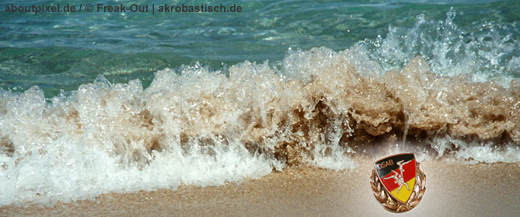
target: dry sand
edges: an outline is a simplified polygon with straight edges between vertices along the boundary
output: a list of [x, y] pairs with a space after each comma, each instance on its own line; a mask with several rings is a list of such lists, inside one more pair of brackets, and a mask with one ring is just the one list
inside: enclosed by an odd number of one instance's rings
[[282, 172], [276, 172], [257, 180], [246, 180], [241, 183], [232, 183], [222, 186], [199, 187], [184, 186], [174, 191], [165, 189], [152, 192], [143, 192], [123, 194], [108, 194], [99, 196], [96, 200], [79, 201], [74, 203], [58, 204], [52, 208], [47, 208], [36, 205], [29, 205], [25, 207], [5, 206], [0, 208], [0, 216], [398, 216], [520, 216], [520, 164], [481, 164], [467, 165], [438, 161], [422, 161], [427, 177], [427, 190], [422, 202], [415, 209], [403, 214], [393, 214], [384, 210], [375, 199], [369, 183], [369, 177], [372, 166], [370, 160], [360, 160], [358, 169], [338, 172], [306, 167], [290, 168]]

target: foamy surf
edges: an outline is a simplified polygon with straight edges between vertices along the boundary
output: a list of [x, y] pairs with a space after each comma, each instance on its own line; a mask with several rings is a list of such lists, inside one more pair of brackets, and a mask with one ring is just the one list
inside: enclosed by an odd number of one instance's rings
[[[518, 162], [520, 158], [520, 83], [511, 76], [517, 68], [517, 59], [469, 54], [463, 57], [450, 53], [456, 43], [468, 50], [489, 44], [493, 52], [500, 53], [516, 42], [506, 36], [499, 40], [477, 40], [472, 44], [460, 44], [460, 38], [443, 37], [421, 42], [423, 46], [401, 46], [401, 38], [419, 40], [423, 32], [445, 29], [447, 35], [458, 33], [450, 10], [447, 22], [429, 23], [419, 16], [415, 30], [403, 36], [394, 28], [386, 38], [358, 44], [347, 50], [336, 52], [327, 48], [315, 48], [308, 51], [290, 49], [283, 61], [274, 64], [243, 62], [222, 70], [211, 69], [200, 64], [158, 71], [151, 85], [145, 89], [139, 80], [112, 84], [101, 74], [93, 83], [81, 85], [78, 90], [47, 99], [40, 88], [34, 87], [21, 94], [2, 89], [0, 93], [0, 193], [0, 205], [30, 202], [51, 205], [56, 201], [70, 201], [94, 198], [100, 194], [112, 192], [122, 193], [163, 188], [175, 188], [184, 184], [204, 186], [235, 182], [248, 178], [257, 178], [288, 166], [306, 164], [331, 169], [355, 168], [355, 157], [375, 152], [380, 156], [409, 150], [418, 153], [420, 159], [446, 157], [463, 162]], [[490, 74], [496, 72], [503, 74], [498, 83]], [[482, 72], [471, 74], [473, 69]]]

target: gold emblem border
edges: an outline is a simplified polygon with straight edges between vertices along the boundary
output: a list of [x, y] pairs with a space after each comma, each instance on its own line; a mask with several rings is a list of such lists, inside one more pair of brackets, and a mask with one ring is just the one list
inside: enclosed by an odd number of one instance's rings
[[418, 205], [422, 199], [424, 195], [426, 188], [426, 176], [422, 167], [420, 163], [416, 161], [416, 183], [410, 196], [410, 197], [406, 203], [403, 203], [393, 198], [386, 190], [382, 184], [379, 178], [375, 169], [372, 170], [371, 177], [371, 186], [375, 197], [387, 211], [398, 213], [406, 212], [412, 209]]

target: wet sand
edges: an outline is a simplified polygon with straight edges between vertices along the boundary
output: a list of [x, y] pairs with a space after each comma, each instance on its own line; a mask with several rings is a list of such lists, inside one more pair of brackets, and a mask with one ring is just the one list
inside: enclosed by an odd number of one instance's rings
[[[281, 172], [275, 172], [258, 180], [245, 180], [241, 183], [230, 183], [226, 185], [205, 187], [183, 186], [175, 191], [164, 189], [152, 192], [142, 192], [122, 194], [104, 194], [93, 200], [80, 201], [73, 203], [58, 203], [53, 209], [36, 205], [0, 207], [0, 216], [397, 216], [384, 210], [375, 199], [369, 183], [371, 164], [370, 160], [360, 160], [357, 169], [337, 172], [307, 167], [293, 167]], [[422, 161], [427, 178], [427, 190], [422, 202], [414, 209], [398, 216], [520, 216], [520, 164], [480, 164], [466, 165], [440, 161]]]

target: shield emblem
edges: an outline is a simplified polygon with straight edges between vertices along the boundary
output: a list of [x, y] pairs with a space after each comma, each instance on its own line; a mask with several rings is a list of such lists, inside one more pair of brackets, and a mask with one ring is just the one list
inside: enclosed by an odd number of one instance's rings
[[375, 169], [377, 173], [382, 184], [388, 193], [396, 200], [402, 203], [406, 203], [408, 202], [413, 191], [414, 187], [416, 183], [416, 164], [415, 155], [412, 153], [406, 153], [391, 156], [381, 159], [375, 162]]

